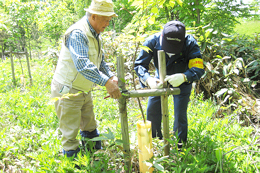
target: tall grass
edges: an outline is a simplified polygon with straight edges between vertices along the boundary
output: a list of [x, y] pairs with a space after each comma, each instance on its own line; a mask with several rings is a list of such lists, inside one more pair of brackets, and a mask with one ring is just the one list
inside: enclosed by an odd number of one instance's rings
[[[31, 63], [32, 66], [33, 86], [29, 86], [29, 79], [21, 80], [22, 72], [20, 68], [19, 62], [15, 59], [17, 86], [13, 86], [12, 79], [10, 60], [8, 59], [0, 63], [0, 103], [0, 111], [1, 115], [0, 124], [0, 168], [1, 172], [19, 171], [24, 172], [120, 172], [124, 171], [123, 161], [123, 152], [121, 138], [121, 127], [117, 101], [110, 99], [103, 99], [107, 94], [103, 87], [97, 87], [92, 92], [94, 100], [95, 110], [98, 123], [98, 128], [102, 135], [110, 137], [102, 142], [104, 149], [96, 152], [83, 152], [74, 161], [62, 155], [61, 134], [58, 128], [58, 121], [52, 104], [49, 97], [50, 93], [50, 86], [53, 74], [52, 69], [52, 63], [47, 59], [33, 60]], [[176, 146], [176, 141], [174, 137], [170, 140], [171, 148], [169, 157], [163, 157], [163, 143], [157, 139], [153, 139], [153, 143], [155, 151], [152, 163], [155, 167], [155, 172], [256, 172], [260, 167], [259, 161], [260, 153], [257, 143], [259, 143], [259, 133], [252, 127], [242, 127], [236, 121], [236, 111], [231, 115], [221, 115], [217, 112], [219, 107], [211, 100], [203, 100], [203, 94], [198, 95], [192, 93], [188, 111], [189, 125], [188, 142], [183, 148], [182, 152], [178, 152]], [[127, 101], [128, 120], [130, 139], [131, 140], [132, 172], [138, 172], [138, 150], [136, 132], [136, 122], [141, 119], [141, 115], [136, 98], [132, 98]], [[172, 99], [170, 96], [169, 101], [170, 123], [170, 129], [173, 129], [173, 106]], [[145, 111], [147, 103], [147, 98], [141, 98], [142, 105]], [[75, 169], [74, 164], [80, 165], [82, 170]], [[24, 74], [26, 77], [27, 72], [24, 68]], [[26, 62], [22, 60], [24, 67]]]

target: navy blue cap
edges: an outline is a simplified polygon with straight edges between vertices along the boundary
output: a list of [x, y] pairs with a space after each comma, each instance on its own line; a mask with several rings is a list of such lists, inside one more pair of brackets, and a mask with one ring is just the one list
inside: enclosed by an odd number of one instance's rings
[[162, 34], [162, 48], [165, 52], [177, 54], [180, 53], [183, 47], [185, 39], [185, 26], [182, 22], [178, 21], [169, 21], [164, 27]]

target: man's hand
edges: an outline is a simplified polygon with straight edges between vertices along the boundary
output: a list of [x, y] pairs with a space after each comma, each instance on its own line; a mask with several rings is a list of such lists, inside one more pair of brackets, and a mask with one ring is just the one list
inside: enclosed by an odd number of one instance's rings
[[163, 88], [163, 84], [159, 79], [151, 77], [149, 77], [146, 81], [147, 85], [152, 89], [158, 89]]
[[185, 82], [185, 75], [182, 73], [176, 73], [178, 74], [168, 75], [170, 76], [166, 75], [166, 77], [164, 81], [165, 82], [169, 82], [173, 87], [177, 87], [181, 85], [181, 84]]
[[109, 94], [111, 98], [117, 99], [121, 97], [121, 93], [118, 86], [118, 78], [115, 76], [112, 77], [107, 81], [105, 85], [106, 89]]
[[118, 84], [118, 78], [115, 76], [111, 77], [110, 79]]

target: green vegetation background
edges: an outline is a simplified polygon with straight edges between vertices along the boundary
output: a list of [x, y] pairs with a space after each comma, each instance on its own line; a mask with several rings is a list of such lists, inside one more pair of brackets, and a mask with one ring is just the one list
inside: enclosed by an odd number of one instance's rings
[[[73, 161], [64, 157], [61, 152], [61, 134], [58, 128], [58, 120], [55, 114], [54, 108], [50, 98], [50, 88], [53, 72], [53, 64], [51, 59], [40, 59], [34, 58], [31, 61], [33, 81], [33, 85], [29, 87], [29, 80], [27, 76], [26, 62], [23, 58], [21, 62], [15, 57], [15, 65], [18, 87], [13, 87], [12, 84], [10, 59], [8, 59], [0, 63], [0, 100], [1, 104], [0, 109], [1, 116], [0, 123], [0, 168], [1, 172], [13, 170], [25, 172], [119, 172], [124, 171], [122, 144], [120, 141], [121, 137], [121, 127], [117, 101], [112, 99], [103, 99], [107, 94], [104, 88], [98, 87], [92, 92], [94, 100], [95, 110], [100, 131], [107, 140], [102, 141], [104, 149], [100, 151], [91, 153], [87, 152]], [[214, 104], [211, 99], [203, 100], [203, 93], [197, 94], [193, 91], [188, 109], [189, 133], [188, 132], [189, 139], [187, 145], [183, 148], [183, 152], [178, 152], [175, 147], [176, 143], [174, 135], [170, 141], [171, 147], [171, 152], [169, 158], [163, 157], [163, 142], [156, 139], [153, 140], [154, 156], [151, 162], [155, 168], [155, 172], [254, 172], [260, 168], [259, 161], [259, 133], [253, 133], [255, 129], [251, 126], [241, 126], [242, 122], [237, 121], [235, 112], [228, 116], [222, 117], [218, 117], [219, 106]], [[132, 160], [132, 172], [138, 172], [138, 152], [136, 128], [136, 122], [142, 120], [140, 111], [138, 107], [136, 99], [130, 98], [127, 103]], [[170, 129], [173, 129], [173, 108], [172, 99], [169, 97]], [[142, 98], [141, 101], [144, 110], [147, 103], [147, 98]], [[82, 165], [82, 170], [74, 169], [74, 164]]]
[[[110, 62], [112, 71], [116, 71], [116, 57], [124, 57], [126, 61], [126, 81], [128, 90], [133, 88], [132, 69], [131, 63], [138, 53], [141, 44], [149, 34], [159, 31], [167, 21], [177, 19], [185, 23], [188, 29], [192, 30], [201, 47], [205, 63], [206, 75], [199, 81], [191, 96], [188, 111], [189, 125], [188, 142], [183, 148], [182, 152], [177, 152], [175, 136], [171, 136], [170, 144], [172, 148], [168, 157], [163, 156], [163, 142], [157, 139], [153, 139], [154, 157], [147, 162], [155, 168], [155, 172], [259, 172], [260, 165], [259, 132], [259, 119], [257, 99], [259, 95], [260, 66], [259, 39], [259, 15], [252, 16], [248, 13], [248, 9], [256, 11], [260, 1], [256, 0], [244, 10], [240, 4], [234, 4], [234, 0], [218, 1], [206, 1], [198, 0], [196, 4], [190, 0], [139, 1], [135, 0], [115, 1], [115, 9], [120, 17], [113, 19], [108, 28], [109, 32], [103, 33], [106, 53], [106, 60]], [[102, 138], [103, 150], [95, 152], [85, 152], [73, 161], [63, 156], [61, 142], [61, 134], [58, 127], [59, 125], [50, 96], [50, 88], [54, 67], [57, 62], [61, 41], [60, 37], [69, 26], [85, 14], [84, 8], [90, 4], [90, 0], [42, 1], [6, 1], [0, 0], [0, 46], [2, 51], [8, 51], [10, 47], [15, 51], [22, 51], [26, 47], [30, 56], [30, 62], [33, 79], [33, 86], [29, 81], [26, 61], [23, 56], [15, 56], [15, 74], [17, 86], [13, 86], [10, 57], [3, 59], [0, 64], [0, 172], [125, 172], [121, 134], [121, 126], [117, 100], [109, 99], [102, 99], [107, 95], [105, 88], [97, 86], [93, 91], [94, 107]], [[131, 172], [138, 172], [139, 168], [136, 126], [137, 121], [142, 120], [140, 111], [136, 99], [132, 98], [127, 101], [128, 121], [131, 146]], [[173, 106], [171, 96], [169, 99], [170, 131], [173, 127]], [[237, 19], [235, 14], [251, 20], [238, 19], [242, 23], [233, 28]], [[145, 111], [147, 103], [147, 98], [141, 98], [141, 104]], [[75, 169], [75, 164], [80, 165], [82, 170]]]

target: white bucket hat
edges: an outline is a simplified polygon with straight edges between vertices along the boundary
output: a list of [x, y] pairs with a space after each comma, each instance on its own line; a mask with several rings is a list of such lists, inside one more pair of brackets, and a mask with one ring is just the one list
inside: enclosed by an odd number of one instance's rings
[[114, 11], [114, 6], [112, 0], [92, 0], [91, 4], [88, 9], [83, 9], [87, 12], [92, 13], [90, 14], [95, 14], [103, 16], [108, 16], [117, 17], [117, 15]]

